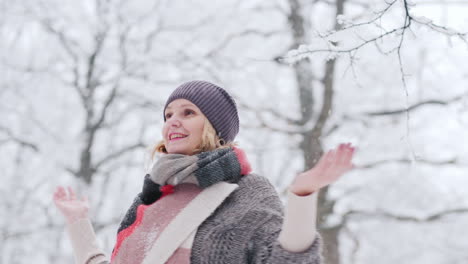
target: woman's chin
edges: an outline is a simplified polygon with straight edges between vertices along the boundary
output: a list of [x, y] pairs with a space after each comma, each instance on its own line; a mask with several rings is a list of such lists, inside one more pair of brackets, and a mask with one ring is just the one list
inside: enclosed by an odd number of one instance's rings
[[175, 148], [171, 148], [167, 149], [168, 154], [176, 154], [191, 155], [193, 152], [193, 150], [185, 147], [173, 147]]

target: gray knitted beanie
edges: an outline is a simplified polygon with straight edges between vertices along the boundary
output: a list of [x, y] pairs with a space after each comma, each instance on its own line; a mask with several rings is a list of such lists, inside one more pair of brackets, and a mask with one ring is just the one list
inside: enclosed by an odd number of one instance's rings
[[214, 84], [204, 81], [191, 81], [181, 84], [169, 97], [164, 108], [163, 115], [169, 103], [177, 99], [185, 99], [190, 101], [198, 107], [207, 118], [215, 129], [218, 136], [226, 142], [232, 142], [239, 131], [239, 118], [235, 102], [231, 96], [222, 88]]

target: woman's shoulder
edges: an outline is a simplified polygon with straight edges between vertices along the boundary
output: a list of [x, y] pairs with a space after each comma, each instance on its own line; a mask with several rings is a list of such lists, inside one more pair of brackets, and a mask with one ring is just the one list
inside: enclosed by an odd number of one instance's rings
[[259, 189], [259, 188], [265, 191], [275, 191], [274, 187], [269, 180], [269, 179], [259, 174], [255, 173], [250, 173], [250, 174], [242, 176], [242, 177], [237, 184], [239, 185], [239, 188], [244, 189]]
[[239, 187], [235, 190], [233, 194], [237, 199], [253, 201], [261, 201], [271, 196], [275, 200], [279, 200], [278, 194], [276, 190], [269, 180], [269, 179], [261, 175], [255, 173], [251, 173], [242, 177], [241, 180], [237, 183]]
[[224, 201], [221, 206], [219, 206], [214, 215], [214, 219], [219, 220], [236, 223], [247, 217], [253, 217], [259, 214], [255, 212], [261, 211], [264, 213], [268, 213], [277, 215], [282, 213], [282, 205], [276, 190], [267, 178], [258, 174], [253, 173], [246, 175], [238, 182], [238, 186]]

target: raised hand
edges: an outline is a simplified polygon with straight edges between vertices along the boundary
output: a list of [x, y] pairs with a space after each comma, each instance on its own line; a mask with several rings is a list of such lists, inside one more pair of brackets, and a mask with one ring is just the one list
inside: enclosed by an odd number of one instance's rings
[[73, 189], [70, 187], [67, 188], [68, 194], [64, 187], [59, 186], [54, 193], [53, 198], [55, 205], [59, 209], [66, 219], [67, 223], [72, 223], [80, 219], [88, 217], [89, 205], [88, 199], [85, 197], [78, 199]]
[[335, 149], [329, 151], [321, 157], [315, 167], [305, 172], [298, 174], [291, 185], [290, 189], [294, 194], [302, 196], [310, 194], [334, 182], [345, 173], [353, 168], [353, 164], [351, 162], [355, 148], [351, 146], [351, 142], [346, 144], [341, 144]]

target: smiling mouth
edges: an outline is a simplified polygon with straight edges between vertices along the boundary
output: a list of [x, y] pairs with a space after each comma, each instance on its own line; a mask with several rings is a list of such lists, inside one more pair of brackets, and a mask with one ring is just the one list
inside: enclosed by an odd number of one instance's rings
[[169, 140], [171, 141], [175, 141], [183, 139], [189, 136], [187, 135], [179, 134], [177, 133], [173, 133], [175, 134], [170, 134], [169, 136]]

